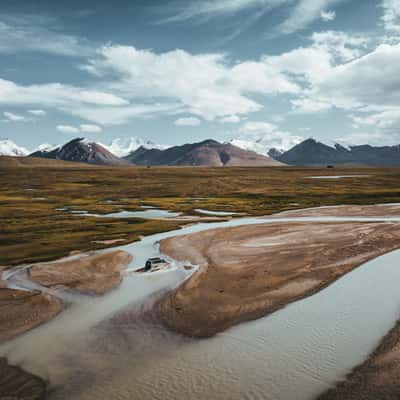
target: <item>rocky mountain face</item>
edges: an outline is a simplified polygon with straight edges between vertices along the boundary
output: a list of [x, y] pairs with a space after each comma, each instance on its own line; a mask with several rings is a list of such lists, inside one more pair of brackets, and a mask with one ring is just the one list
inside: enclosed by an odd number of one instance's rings
[[336, 165], [396, 166], [400, 164], [400, 146], [383, 146], [379, 147], [368, 145], [363, 145], [347, 147], [337, 144], [330, 146], [312, 139], [307, 139], [281, 155], [276, 154], [274, 158], [288, 165], [307, 166]]
[[187, 144], [180, 146], [175, 146], [164, 150], [156, 149], [148, 149], [141, 147], [124, 158], [134, 164], [138, 165], [157, 166], [165, 165], [174, 166], [211, 166], [215, 167], [226, 166], [267, 166], [282, 165], [281, 163], [266, 156], [261, 155], [254, 152], [241, 149], [229, 143], [222, 143], [212, 140], [206, 140], [201, 142], [192, 144]]
[[120, 165], [127, 164], [127, 162], [111, 153], [99, 144], [87, 140], [82, 138], [77, 138], [60, 147], [49, 150], [40, 150], [28, 155], [31, 157], [35, 157], [61, 160], [74, 162], [78, 162], [101, 165]]

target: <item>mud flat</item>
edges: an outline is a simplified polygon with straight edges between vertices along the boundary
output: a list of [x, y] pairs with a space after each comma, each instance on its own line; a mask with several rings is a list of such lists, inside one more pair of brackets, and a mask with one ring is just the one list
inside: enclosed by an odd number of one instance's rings
[[85, 293], [90, 293], [98, 295], [102, 295], [119, 286], [122, 280], [122, 272], [132, 260], [132, 255], [124, 251], [114, 251], [110, 252], [78, 257], [73, 259], [54, 263], [34, 265], [29, 271], [30, 279], [35, 282], [43, 286], [48, 287], [62, 286]]
[[360, 399], [367, 400], [395, 400], [400, 398], [400, 322], [398, 322], [364, 364], [358, 367], [349, 375], [345, 381], [341, 382], [334, 388], [328, 391], [318, 398], [320, 400], [356, 400]]
[[5, 288], [0, 288], [0, 342], [10, 339], [28, 331], [50, 320], [58, 314], [63, 308], [62, 302], [58, 299], [48, 294], [37, 291], [24, 291]]
[[[158, 307], [161, 319], [168, 328], [183, 334], [195, 337], [209, 337], [241, 322], [256, 319], [271, 313], [294, 301], [308, 296], [327, 286], [348, 272], [374, 258], [400, 247], [400, 227], [399, 223], [373, 222], [315, 222], [311, 223], [297, 222], [282, 222], [211, 230], [163, 240], [160, 245], [160, 251], [180, 261], [187, 261], [200, 266], [199, 270], [185, 283], [162, 300]], [[337, 207], [344, 215], [348, 215], [346, 207]], [[386, 208], [381, 208], [380, 215], [386, 215]], [[368, 209], [364, 215], [370, 215]]]
[[46, 388], [45, 382], [31, 374], [25, 372], [19, 368], [8, 365], [6, 360], [4, 358], [0, 358], [0, 399], [9, 400], [45, 400]]
[[305, 209], [287, 211], [272, 215], [271, 218], [279, 218], [288, 217], [292, 218], [301, 217], [396, 217], [400, 215], [400, 204], [395, 203], [393, 204], [365, 205], [352, 205], [332, 206], [328, 206]]

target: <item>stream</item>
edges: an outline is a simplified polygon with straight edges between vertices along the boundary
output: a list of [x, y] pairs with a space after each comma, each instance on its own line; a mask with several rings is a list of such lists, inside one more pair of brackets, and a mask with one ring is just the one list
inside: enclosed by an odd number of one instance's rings
[[[195, 224], [176, 231], [149, 236], [138, 242], [114, 248], [130, 252], [134, 258], [120, 287], [102, 297], [83, 296], [68, 297], [69, 307], [52, 321], [0, 346], [0, 356], [6, 356], [11, 364], [18, 365], [50, 382], [49, 399], [116, 400], [145, 400], [150, 399], [203, 400], [293, 400], [312, 399], [341, 379], [357, 365], [364, 361], [398, 319], [400, 308], [400, 292], [397, 285], [400, 280], [400, 250], [376, 258], [344, 276], [322, 291], [259, 320], [243, 323], [209, 339], [196, 340], [166, 331], [153, 316], [152, 306], [159, 296], [181, 284], [191, 273], [175, 262], [173, 269], [151, 274], [128, 273], [142, 267], [147, 258], [160, 256], [157, 243], [164, 238], [218, 228], [265, 223], [279, 223], [296, 221], [313, 222], [379, 221], [400, 222], [398, 217], [323, 217], [275, 218], [239, 218], [223, 222]], [[22, 277], [23, 268], [18, 274], [9, 274], [8, 279], [16, 286], [30, 285]]]

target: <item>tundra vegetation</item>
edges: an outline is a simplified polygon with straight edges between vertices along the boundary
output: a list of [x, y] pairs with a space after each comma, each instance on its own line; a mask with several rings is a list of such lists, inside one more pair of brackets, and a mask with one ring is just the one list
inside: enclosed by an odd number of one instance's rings
[[[198, 216], [195, 209], [204, 209], [239, 213], [243, 215], [265, 215], [292, 209], [341, 204], [367, 204], [400, 202], [400, 168], [378, 168], [344, 167], [334, 169], [286, 167], [240, 168], [160, 167], [152, 168], [124, 166], [102, 167], [58, 161], [38, 159], [0, 157], [0, 249], [0, 265], [7, 266], [51, 260], [67, 255], [74, 251], [86, 251], [119, 245], [137, 240], [142, 236], [175, 229], [191, 221], [157, 220], [146, 220], [138, 218], [100, 218], [73, 214], [63, 209], [82, 210], [98, 214], [114, 213], [120, 211], [139, 211], [143, 205], [182, 212], [187, 215]], [[354, 177], [339, 179], [307, 179], [318, 175], [359, 175]]]

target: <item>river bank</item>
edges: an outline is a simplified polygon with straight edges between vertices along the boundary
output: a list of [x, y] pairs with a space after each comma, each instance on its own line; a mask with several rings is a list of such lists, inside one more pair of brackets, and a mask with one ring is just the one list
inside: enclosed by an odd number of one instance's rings
[[294, 301], [315, 293], [333, 282], [346, 273], [371, 259], [400, 247], [400, 232], [399, 225], [391, 223], [365, 223], [361, 222], [317, 223], [272, 223], [211, 230], [165, 240], [160, 243], [161, 252], [180, 261], [189, 261], [200, 266], [200, 271], [175, 291], [162, 300], [159, 306], [160, 317], [168, 328], [183, 334], [196, 337], [208, 337], [239, 323], [264, 316]]
[[28, 275], [31, 280], [45, 287], [66, 287], [84, 293], [102, 295], [119, 286], [122, 280], [122, 273], [132, 260], [133, 256], [127, 252], [121, 251], [111, 251], [105, 253], [82, 255], [73, 259], [54, 263], [42, 264], [36, 264], [29, 269]]
[[[199, 265], [199, 270], [185, 283], [158, 301], [158, 310], [185, 287], [183, 303], [171, 303], [174, 307], [168, 319], [187, 335], [204, 337], [223, 330], [230, 326], [271, 313], [269, 317], [233, 328], [240, 334], [240, 342], [228, 339], [234, 332], [226, 332], [207, 341], [198, 341], [189, 338], [181, 342], [181, 337], [146, 322], [138, 326], [134, 309], [135, 300], [148, 305], [152, 294], [175, 288], [187, 277], [183, 267], [159, 274], [127, 274], [120, 288], [101, 296], [78, 302], [60, 317], [38, 330], [33, 331], [4, 347], [12, 364], [21, 366], [59, 387], [64, 387], [69, 380], [80, 385], [72, 388], [73, 392], [86, 393], [81, 397], [69, 397], [68, 389], [63, 389], [55, 399], [77, 398], [98, 399], [97, 389], [109, 399], [113, 392], [146, 399], [158, 394], [147, 386], [170, 370], [189, 371], [201, 361], [201, 370], [195, 369], [193, 373], [210, 380], [210, 367], [219, 379], [227, 379], [221, 398], [243, 398], [242, 394], [257, 387], [261, 393], [271, 393], [268, 398], [290, 399], [284, 392], [292, 386], [280, 381], [279, 376], [290, 372], [304, 399], [314, 398], [309, 393], [317, 394], [343, 376], [341, 372], [362, 362], [375, 346], [375, 337], [381, 338], [388, 330], [387, 320], [376, 323], [378, 331], [368, 337], [350, 359], [346, 356], [349, 352], [339, 352], [337, 367], [329, 359], [337, 353], [334, 347], [328, 358], [330, 369], [320, 368], [313, 355], [315, 348], [330, 350], [330, 346], [322, 345], [325, 339], [330, 343], [333, 334], [337, 334], [337, 321], [325, 333], [324, 328], [330, 326], [330, 313], [341, 303], [334, 293], [343, 285], [338, 281], [351, 282], [349, 294], [339, 296], [347, 307], [354, 305], [359, 298], [351, 286], [360, 282], [360, 278], [339, 278], [358, 266], [398, 247], [400, 242], [398, 219], [317, 221], [287, 220], [286, 216], [279, 221], [273, 218], [234, 220], [219, 224], [199, 224], [178, 231], [157, 235], [118, 249], [136, 255], [128, 270], [136, 270], [148, 257], [159, 254], [157, 244], [161, 239], [161, 252], [171, 253], [173, 259]], [[262, 380], [256, 373], [248, 384], [237, 380], [237, 397], [232, 397], [232, 376], [241, 376], [256, 365], [262, 375], [267, 371], [273, 386], [259, 385]], [[178, 374], [183, 383], [167, 385], [171, 393], [186, 393], [195, 377], [189, 372]], [[309, 368], [317, 367], [310, 377], [322, 371], [321, 381], [316, 385], [302, 379], [310, 373], [302, 370], [305, 365]], [[246, 351], [249, 355], [245, 368], [231, 374], [237, 356], [244, 362], [243, 346], [248, 340]], [[49, 272], [54, 274], [48, 285], [56, 283], [60, 261], [45, 266], [44, 280]], [[95, 385], [89, 389], [81, 374], [87, 370], [86, 357], [93, 359], [89, 369]], [[214, 366], [200, 354], [217, 354], [222, 346], [225, 350]], [[339, 314], [339, 338], [349, 328], [349, 321]], [[101, 377], [111, 379], [110, 373], [118, 365], [124, 365], [123, 375], [117, 374], [105, 385]], [[106, 322], [99, 338], [93, 342], [91, 329]], [[133, 318], [110, 320], [111, 316], [125, 309]], [[288, 322], [293, 326], [288, 332], [296, 332], [297, 338], [287, 337], [280, 341]], [[315, 330], [316, 336], [306, 334], [302, 336], [304, 320], [308, 320], [307, 326]], [[316, 320], [312, 310], [321, 310], [324, 303], [327, 317], [319, 315]], [[345, 313], [353, 320], [364, 315], [356, 311]], [[365, 300], [377, 295], [371, 286]], [[168, 356], [160, 358], [158, 352], [161, 347]], [[45, 359], [40, 357], [42, 347], [47, 349]], [[272, 312], [290, 303], [294, 303], [277, 313]], [[350, 340], [353, 336], [351, 329], [344, 336]], [[387, 215], [384, 206], [377, 217]], [[381, 275], [379, 271], [373, 281], [375, 286]], [[356, 275], [362, 277], [366, 274], [359, 268]], [[386, 307], [397, 308], [391, 299]], [[318, 303], [317, 307], [306, 308], [309, 303]], [[76, 254], [74, 261], [87, 259]], [[254, 353], [266, 355], [258, 360]], [[184, 331], [188, 326], [197, 332]], [[271, 344], [265, 347], [264, 340], [270, 340]], [[66, 275], [75, 270], [67, 267]], [[315, 336], [321, 344], [315, 347]], [[301, 322], [295, 318], [302, 314]], [[272, 364], [266, 367], [268, 358]], [[400, 215], [393, 210], [392, 216]], [[131, 363], [134, 353], [136, 362]], [[324, 318], [322, 327], [318, 322]], [[159, 337], [154, 344], [154, 335]], [[332, 300], [336, 306], [331, 309]]]

